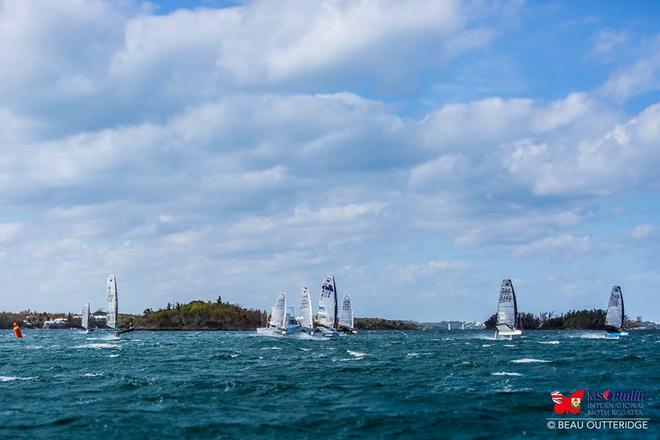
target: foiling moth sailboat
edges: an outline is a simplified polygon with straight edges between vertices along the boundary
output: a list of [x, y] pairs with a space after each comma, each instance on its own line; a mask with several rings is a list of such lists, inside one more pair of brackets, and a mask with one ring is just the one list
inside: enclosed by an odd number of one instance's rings
[[495, 337], [502, 336], [511, 338], [513, 336], [522, 335], [522, 330], [517, 326], [518, 320], [517, 302], [514, 289], [510, 279], [503, 279], [498, 301], [497, 317], [496, 324], [496, 333]]
[[119, 330], [117, 326], [118, 310], [118, 297], [116, 277], [113, 273], [107, 280], [107, 293], [106, 297], [107, 317], [107, 325], [115, 334], [117, 336], [124, 333], [131, 332], [134, 330], [133, 326], [123, 330]]
[[628, 336], [628, 333], [624, 331], [625, 317], [624, 301], [620, 286], [613, 286], [610, 296], [607, 309], [605, 325], [606, 325], [606, 336], [611, 337]]
[[299, 323], [301, 331], [308, 333], [314, 333], [315, 331], [313, 319], [313, 315], [311, 295], [309, 288], [305, 286], [302, 290], [301, 295], [301, 301]]
[[92, 332], [95, 330], [92, 324], [92, 320], [90, 311], [91, 307], [90, 303], [86, 303], [83, 307], [82, 311], [81, 320], [81, 325], [86, 333]]
[[335, 337], [339, 335], [337, 328], [338, 309], [336, 288], [335, 281], [333, 276], [325, 276], [322, 282], [317, 317], [317, 326], [324, 337]]
[[271, 310], [271, 315], [269, 319], [267, 327], [257, 329], [257, 334], [281, 335], [285, 335], [297, 333], [300, 328], [294, 317], [292, 308], [287, 308], [286, 292], [282, 292], [278, 295], [275, 306]]
[[345, 295], [343, 300], [342, 305], [341, 311], [339, 315], [338, 328], [341, 332], [349, 334], [355, 334], [358, 332], [355, 330], [353, 310], [351, 298], [349, 295]]

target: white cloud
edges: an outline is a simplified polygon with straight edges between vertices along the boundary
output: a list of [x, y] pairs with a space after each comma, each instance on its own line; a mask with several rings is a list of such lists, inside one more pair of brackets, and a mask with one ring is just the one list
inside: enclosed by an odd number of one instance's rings
[[631, 234], [634, 239], [639, 240], [645, 240], [657, 235], [657, 228], [652, 225], [648, 224], [642, 224], [635, 226]]
[[17, 238], [24, 225], [21, 223], [16, 222], [12, 223], [0, 223], [0, 243], [6, 243], [11, 241]]
[[633, 96], [652, 90], [656, 90], [660, 89], [660, 36], [656, 36], [648, 42], [643, 43], [640, 55], [634, 60], [620, 68], [612, 74], [601, 88], [600, 92], [617, 100], [623, 101]]
[[527, 243], [514, 245], [509, 248], [512, 255], [520, 258], [538, 255], [544, 255], [561, 258], [573, 258], [587, 254], [592, 248], [590, 236], [577, 236], [570, 234], [562, 234], [560, 235], [547, 237]]

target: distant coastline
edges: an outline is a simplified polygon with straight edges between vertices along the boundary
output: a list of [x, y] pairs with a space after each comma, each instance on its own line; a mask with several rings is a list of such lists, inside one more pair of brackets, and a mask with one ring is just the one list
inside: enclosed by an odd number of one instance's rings
[[[198, 300], [185, 304], [175, 303], [158, 310], [146, 309], [141, 315], [119, 314], [118, 324], [119, 328], [126, 328], [132, 323], [136, 331], [253, 331], [258, 327], [265, 325], [267, 317], [266, 312], [224, 302], [219, 297], [215, 302]], [[56, 328], [62, 329], [81, 328], [81, 316], [69, 313], [51, 313], [28, 311], [18, 313], [6, 312], [0, 312], [0, 328], [8, 329], [12, 327], [13, 322], [18, 322], [28, 328], [44, 328], [44, 323], [54, 320], [59, 320], [62, 324]], [[416, 330], [422, 328], [419, 324], [411, 321], [393, 320], [378, 318], [355, 318], [355, 325], [358, 330]], [[107, 327], [101, 319], [95, 322], [97, 328]]]
[[[215, 302], [198, 300], [185, 304], [169, 304], [164, 308], [156, 310], [146, 309], [142, 315], [120, 314], [118, 322], [120, 328], [126, 328], [132, 323], [137, 331], [253, 331], [258, 327], [265, 325], [267, 317], [266, 312], [223, 302], [219, 297]], [[600, 309], [572, 310], [564, 314], [544, 313], [537, 315], [529, 313], [519, 313], [520, 324], [524, 330], [605, 330], [605, 311]], [[356, 330], [414, 330], [447, 329], [450, 325], [453, 330], [460, 330], [463, 324], [466, 330], [483, 329], [494, 329], [496, 316], [493, 315], [483, 323], [455, 321], [446, 321], [435, 323], [420, 323], [412, 321], [365, 317], [355, 318]], [[11, 329], [13, 322], [18, 322], [26, 328], [44, 328], [44, 323], [56, 320], [62, 323], [60, 329], [82, 328], [80, 315], [68, 313], [55, 313], [28, 311], [19, 312], [0, 312], [0, 329]], [[626, 320], [626, 328], [647, 328], [654, 329], [658, 326], [655, 322], [642, 321], [640, 316], [637, 320]], [[101, 319], [96, 322], [96, 327], [101, 328], [107, 327]], [[99, 311], [96, 315], [104, 314]]]

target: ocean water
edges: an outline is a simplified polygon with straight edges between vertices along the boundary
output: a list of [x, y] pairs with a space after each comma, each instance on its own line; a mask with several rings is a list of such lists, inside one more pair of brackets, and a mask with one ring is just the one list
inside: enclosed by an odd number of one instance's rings
[[[365, 438], [594, 438], [658, 438], [660, 418], [660, 331], [640, 331], [620, 340], [605, 340], [601, 332], [530, 332], [512, 340], [493, 340], [492, 332], [464, 331], [362, 332], [356, 336], [327, 339], [258, 336], [247, 332], [138, 332], [117, 338], [100, 331], [88, 335], [75, 330], [26, 331], [24, 341], [15, 341], [8, 330], [0, 335], [0, 434], [8, 438], [131, 439], [154, 438], [294, 438], [298, 439]], [[650, 418], [648, 431], [559, 432], [547, 428], [547, 417], [555, 417], [549, 393], [556, 389], [568, 395], [581, 387], [589, 391], [640, 390], [646, 393], [644, 416]]]

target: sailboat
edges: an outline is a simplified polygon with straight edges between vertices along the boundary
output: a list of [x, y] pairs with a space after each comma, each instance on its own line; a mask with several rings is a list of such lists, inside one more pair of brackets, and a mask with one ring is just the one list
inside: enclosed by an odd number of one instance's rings
[[520, 335], [522, 334], [522, 330], [517, 327], [517, 320], [518, 316], [516, 295], [512, 283], [510, 279], [503, 279], [498, 301], [496, 328], [496, 333], [495, 337], [499, 336], [510, 337]]
[[448, 322], [447, 325], [447, 330], [450, 331], [451, 331], [451, 322]]
[[94, 331], [94, 329], [91, 324], [92, 321], [90, 311], [91, 307], [90, 303], [86, 303], [83, 307], [82, 311], [81, 320], [81, 325], [85, 331], [85, 333], [88, 333]]
[[342, 305], [341, 311], [339, 315], [338, 325], [338, 329], [343, 332], [349, 334], [355, 334], [358, 332], [355, 330], [353, 310], [351, 298], [349, 295], [345, 295], [343, 300]]
[[107, 293], [106, 297], [107, 315], [107, 326], [114, 331], [116, 336], [125, 333], [134, 331], [132, 324], [130, 328], [124, 330], [120, 330], [117, 328], [118, 308], [118, 298], [116, 276], [113, 274], [107, 278]]
[[301, 331], [309, 333], [314, 333], [315, 330], [314, 327], [311, 294], [309, 288], [305, 286], [302, 290], [301, 295], [301, 302], [299, 322], [300, 327]]
[[333, 276], [325, 276], [322, 283], [318, 307], [317, 320], [317, 326], [325, 337], [335, 337], [339, 335], [337, 328], [337, 295], [335, 281]]
[[608, 337], [628, 336], [628, 333], [624, 331], [625, 313], [623, 296], [620, 286], [613, 286], [610, 296], [607, 311], [605, 324]]
[[257, 334], [285, 335], [297, 333], [300, 328], [294, 317], [292, 308], [287, 308], [286, 292], [282, 292], [278, 295], [275, 306], [271, 310], [271, 315], [267, 327], [257, 329]]

